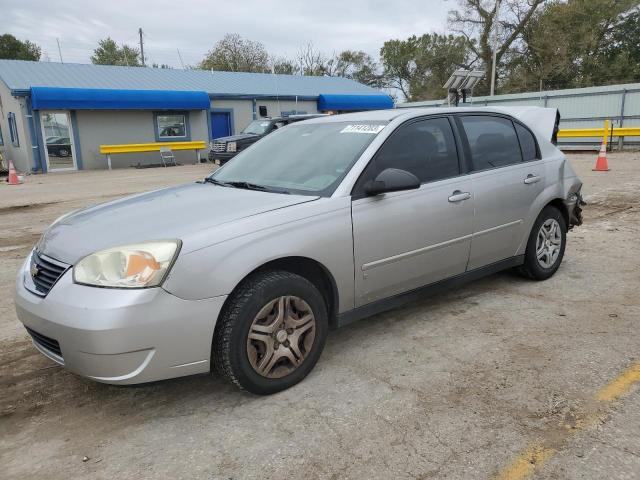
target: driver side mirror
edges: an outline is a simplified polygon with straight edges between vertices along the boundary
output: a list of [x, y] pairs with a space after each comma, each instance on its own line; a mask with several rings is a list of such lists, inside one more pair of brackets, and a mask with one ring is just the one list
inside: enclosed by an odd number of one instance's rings
[[378, 174], [373, 181], [368, 181], [364, 186], [364, 190], [366, 194], [372, 196], [390, 192], [418, 189], [421, 184], [419, 179], [413, 174], [404, 170], [393, 168], [387, 168]]

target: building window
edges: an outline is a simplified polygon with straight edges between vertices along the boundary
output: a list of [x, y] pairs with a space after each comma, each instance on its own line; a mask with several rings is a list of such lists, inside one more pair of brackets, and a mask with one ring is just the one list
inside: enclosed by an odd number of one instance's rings
[[4, 142], [2, 134], [2, 129], [0, 125], [0, 146], [4, 146]]
[[183, 141], [190, 140], [190, 134], [189, 130], [188, 117], [187, 113], [168, 112], [154, 113], [155, 121], [155, 125], [156, 141]]
[[9, 130], [11, 142], [14, 147], [19, 147], [19, 141], [16, 121], [15, 114], [10, 112], [8, 115], [8, 120]]

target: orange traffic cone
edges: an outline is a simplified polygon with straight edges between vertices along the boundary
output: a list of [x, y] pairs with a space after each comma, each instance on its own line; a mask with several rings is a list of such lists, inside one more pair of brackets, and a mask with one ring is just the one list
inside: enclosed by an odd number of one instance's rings
[[19, 179], [13, 164], [12, 160], [9, 160], [9, 169], [8, 180], [7, 180], [9, 185], [19, 185], [20, 183]]
[[596, 171], [609, 171], [608, 163], [606, 153], [607, 149], [606, 146], [606, 142], [603, 142], [601, 146], [595, 167], [591, 170]]

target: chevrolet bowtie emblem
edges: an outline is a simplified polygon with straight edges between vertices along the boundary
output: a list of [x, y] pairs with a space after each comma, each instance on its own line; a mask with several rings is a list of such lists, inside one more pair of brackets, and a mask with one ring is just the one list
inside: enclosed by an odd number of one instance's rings
[[30, 273], [32, 277], [36, 277], [39, 273], [39, 269], [37, 264], [34, 262], [32, 262], [30, 266]]

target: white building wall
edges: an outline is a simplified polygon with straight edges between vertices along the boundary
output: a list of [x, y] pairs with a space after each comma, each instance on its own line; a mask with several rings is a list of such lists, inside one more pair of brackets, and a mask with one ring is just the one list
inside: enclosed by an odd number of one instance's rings
[[[76, 151], [80, 150], [84, 169], [107, 169], [107, 157], [98, 151], [101, 144], [111, 144], [156, 143], [154, 116], [154, 111], [80, 111], [76, 112], [78, 134], [76, 140]], [[131, 154], [117, 154], [111, 155], [113, 168], [126, 167], [160, 162], [159, 152], [146, 152]], [[188, 113], [191, 136], [190, 141], [200, 140], [208, 142], [207, 111], [192, 111]], [[177, 163], [192, 164], [196, 162], [196, 151], [174, 151]], [[206, 158], [206, 153], [201, 152], [201, 156]]]
[[[30, 172], [34, 164], [31, 140], [31, 136], [28, 123], [30, 120], [27, 116], [27, 106], [24, 97], [13, 97], [10, 91], [4, 83], [0, 82], [0, 127], [4, 144], [0, 148], [6, 161], [12, 160], [16, 169], [20, 172]], [[19, 146], [15, 147], [12, 143], [8, 120], [9, 112], [15, 115]]]
[[[253, 119], [253, 99], [241, 100], [212, 99], [211, 106], [212, 109], [229, 109], [233, 110], [233, 124], [234, 128], [233, 133], [240, 133]], [[318, 112], [317, 107], [317, 101], [312, 101], [278, 100], [264, 100], [258, 99], [256, 102], [256, 114], [259, 119], [259, 106], [267, 106], [267, 114], [270, 118], [279, 116], [284, 112], [290, 112], [295, 110], [299, 112], [304, 112], [310, 114]]]

